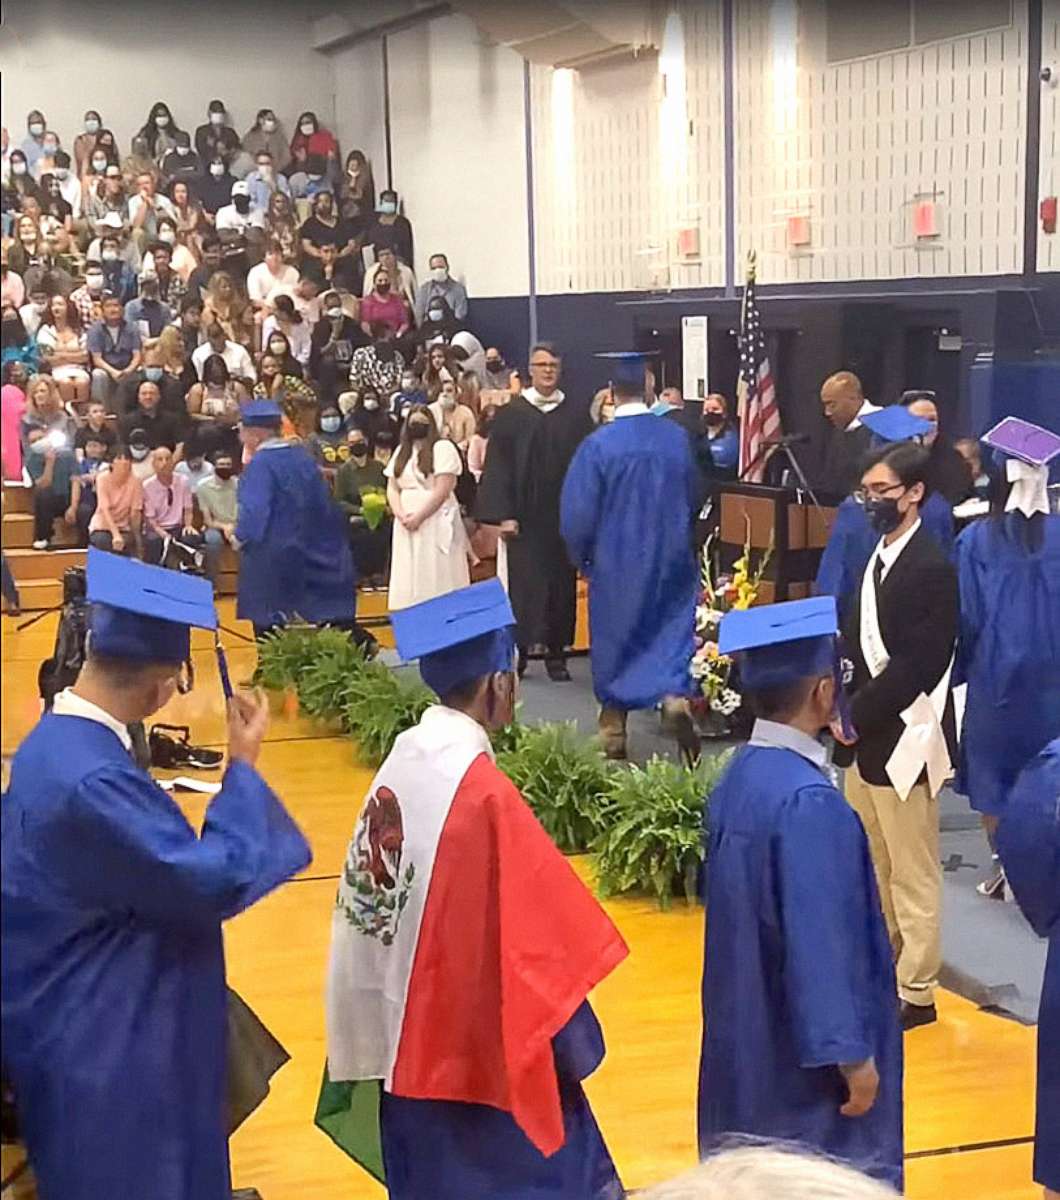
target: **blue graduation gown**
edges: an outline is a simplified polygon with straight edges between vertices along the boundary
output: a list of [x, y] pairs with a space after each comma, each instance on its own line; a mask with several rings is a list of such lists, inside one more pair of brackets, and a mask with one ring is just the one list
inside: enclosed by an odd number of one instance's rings
[[1039, 1015], [1038, 1038], [1037, 1106], [1034, 1178], [1040, 1185], [1060, 1192], [1060, 738], [1055, 738], [1021, 774], [1008, 800], [997, 834], [997, 848], [1019, 905], [1037, 934], [1050, 940]]
[[2, 1025], [4, 1062], [15, 1089], [20, 1121], [42, 1200], [79, 1200], [147, 1196], [154, 1200], [230, 1200], [226, 1128], [226, 993], [221, 924], [309, 863], [311, 855], [303, 836], [256, 771], [242, 762], [229, 765], [221, 791], [211, 802], [200, 838], [168, 795], [136, 766], [112, 730], [85, 718], [47, 714], [14, 756], [9, 792], [2, 801]]
[[644, 414], [620, 418], [596, 431], [580, 445], [568, 471], [561, 494], [561, 531], [572, 562], [588, 577], [592, 672], [596, 697], [606, 706], [627, 710], [649, 707], [666, 695], [689, 695], [698, 573], [692, 534], [696, 506], [697, 474], [686, 433], [673, 423]]
[[379, 1113], [387, 1186], [391, 1200], [419, 1200], [426, 1195], [440, 1200], [463, 1200], [467, 1197], [489, 1196], [493, 1200], [527, 1200], [538, 1197], [562, 1197], [566, 1200], [620, 1200], [625, 1194], [580, 1082], [597, 1069], [604, 1056], [603, 1034], [588, 1002], [584, 1002], [553, 1043], [566, 1135], [564, 1146], [548, 1159], [535, 1148], [508, 1113], [482, 1105], [405, 1099], [384, 1092]]
[[345, 519], [333, 500], [316, 463], [304, 447], [294, 443], [272, 443], [258, 449], [243, 473], [239, 483], [237, 537], [242, 544], [239, 579], [237, 615], [260, 627], [284, 623], [296, 615], [314, 623], [354, 619], [356, 608], [356, 579]]
[[[902, 1179], [902, 1052], [895, 974], [866, 838], [857, 816], [814, 764], [792, 750], [751, 745], [739, 751], [709, 798], [706, 946], [703, 985], [704, 1028], [699, 1089], [699, 1144], [704, 1157], [729, 1133], [801, 1141], [899, 1187]], [[837, 1063], [860, 1062], [874, 1055], [881, 1082], [875, 1106], [861, 1118], [846, 1118], [838, 1112], [848, 1093]]]
[[959, 749], [955, 789], [968, 797], [972, 807], [982, 813], [1000, 815], [1019, 772], [1060, 730], [1060, 516], [1043, 517], [1041, 548], [1029, 552], [1023, 541], [1025, 517], [1014, 513], [1000, 519], [978, 520], [961, 533], [957, 546], [961, 614], [956, 679], [967, 682], [967, 701]]
[[[832, 595], [837, 599], [841, 619], [850, 609], [850, 605], [857, 602], [862, 577], [880, 537], [869, 523], [863, 506], [850, 496], [839, 504], [835, 521], [819, 565], [815, 586], [818, 595]], [[921, 518], [924, 526], [948, 557], [953, 558], [955, 533], [952, 508], [940, 494], [932, 492], [921, 507]]]

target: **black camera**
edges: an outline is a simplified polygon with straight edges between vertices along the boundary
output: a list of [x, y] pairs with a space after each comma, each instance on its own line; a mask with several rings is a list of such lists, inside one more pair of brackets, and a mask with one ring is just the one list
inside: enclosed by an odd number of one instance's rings
[[63, 604], [85, 603], [87, 594], [86, 569], [81, 566], [74, 566], [66, 569], [63, 574], [62, 584], [63, 588]]

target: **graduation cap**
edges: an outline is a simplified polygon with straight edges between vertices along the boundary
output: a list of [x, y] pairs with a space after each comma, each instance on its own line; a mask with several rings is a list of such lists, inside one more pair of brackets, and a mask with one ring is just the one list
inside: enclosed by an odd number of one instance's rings
[[737, 657], [742, 685], [749, 691], [760, 691], [785, 686], [798, 680], [833, 673], [836, 659], [837, 609], [834, 597], [822, 596], [808, 599], [731, 611], [723, 617], [719, 632], [719, 653]]
[[254, 399], [242, 407], [240, 419], [242, 424], [249, 427], [269, 427], [282, 424], [283, 413], [279, 405], [273, 399]]
[[92, 651], [103, 655], [146, 662], [182, 664], [190, 657], [190, 627], [216, 630], [218, 623], [211, 584], [204, 578], [147, 564], [90, 547], [87, 558], [87, 599], [91, 605], [90, 627]]
[[893, 405], [866, 414], [860, 418], [861, 423], [866, 427], [878, 438], [886, 442], [897, 442], [915, 439], [926, 435], [934, 430], [932, 423], [923, 418], [914, 415], [901, 405]]
[[646, 352], [631, 351], [627, 352], [600, 352], [593, 357], [608, 361], [610, 384], [643, 391], [645, 384], [645, 371], [649, 364], [652, 356]]
[[1060, 435], [1016, 417], [1007, 417], [981, 438], [984, 443], [1005, 457], [1006, 476], [1011, 485], [1005, 507], [1007, 511], [1019, 511], [1029, 518], [1036, 513], [1048, 514], [1048, 465], [1060, 452]]
[[493, 578], [391, 613], [391, 624], [397, 648], [404, 661], [419, 659], [420, 673], [425, 683], [440, 696], [445, 696], [461, 685], [496, 672], [507, 672], [513, 670], [515, 618], [506, 592], [498, 579]]

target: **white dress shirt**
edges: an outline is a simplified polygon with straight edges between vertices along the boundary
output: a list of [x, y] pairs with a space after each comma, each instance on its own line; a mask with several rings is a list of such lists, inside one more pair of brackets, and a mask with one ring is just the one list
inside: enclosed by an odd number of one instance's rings
[[637, 401], [620, 405], [616, 405], [614, 413], [615, 419], [640, 415], [647, 415], [650, 411], [647, 406], [643, 401]]
[[559, 406], [565, 400], [565, 395], [560, 389], [556, 389], [547, 398], [541, 395], [536, 388], [531, 387], [522, 391], [522, 397], [543, 413], [549, 413]]
[[880, 576], [881, 581], [885, 578], [903, 551], [922, 524], [919, 516], [910, 529], [894, 541], [888, 545], [882, 538], [878, 547], [877, 556], [882, 565]]
[[[249, 379], [256, 383], [257, 376], [253, 361], [248, 351], [240, 344], [227, 339], [221, 356], [224, 360], [231, 376]], [[206, 359], [216, 353], [208, 341], [198, 346], [192, 355], [192, 363], [200, 380]]]
[[844, 432], [854, 431], [862, 426], [861, 417], [880, 410], [880, 406], [875, 405], [866, 399], [863, 403], [854, 419], [846, 428]]

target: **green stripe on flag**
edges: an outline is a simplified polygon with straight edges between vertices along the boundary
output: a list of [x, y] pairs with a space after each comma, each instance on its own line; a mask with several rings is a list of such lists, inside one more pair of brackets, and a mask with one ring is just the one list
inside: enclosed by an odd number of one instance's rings
[[380, 1126], [381, 1081], [331, 1082], [326, 1063], [315, 1116], [315, 1124], [332, 1139], [336, 1145], [377, 1180], [385, 1185]]

